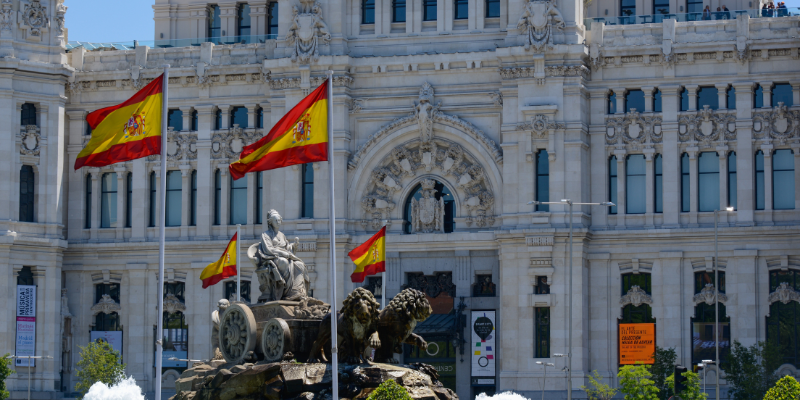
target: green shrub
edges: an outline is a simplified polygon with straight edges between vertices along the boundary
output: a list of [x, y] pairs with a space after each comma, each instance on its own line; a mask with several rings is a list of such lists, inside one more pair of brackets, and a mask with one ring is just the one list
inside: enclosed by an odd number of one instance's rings
[[738, 341], [734, 341], [727, 359], [721, 366], [729, 387], [729, 396], [734, 400], [741, 400], [762, 399], [768, 390], [774, 385], [778, 378], [775, 372], [782, 363], [782, 356], [780, 347], [770, 342], [759, 342], [749, 347], [742, 346]]
[[650, 366], [650, 371], [652, 375], [652, 379], [659, 390], [659, 399], [666, 400], [672, 396], [672, 391], [666, 382], [667, 378], [673, 375], [675, 366], [677, 359], [677, 354], [674, 348], [663, 348], [656, 346], [654, 354], [654, 363]]
[[782, 378], [771, 388], [767, 392], [763, 400], [795, 400], [800, 399], [800, 384], [794, 377], [787, 375]]
[[390, 379], [380, 384], [375, 390], [371, 392], [367, 399], [368, 400], [412, 400], [405, 388], [399, 385], [393, 380]]
[[0, 360], [0, 400], [6, 399], [11, 395], [7, 390], [5, 382], [6, 378], [16, 372], [10, 368], [9, 365], [11, 363], [10, 354], [6, 353]]
[[[688, 371], [681, 374], [688, 379], [684, 383], [686, 387], [683, 391], [677, 394], [681, 400], [704, 400], [707, 398], [707, 394], [702, 392], [700, 386], [700, 378], [698, 374], [692, 371]], [[673, 375], [667, 376], [666, 383], [671, 392], [674, 392], [674, 372]]]
[[620, 386], [619, 391], [625, 394], [624, 400], [658, 400], [658, 395], [659, 389], [655, 386], [655, 382], [651, 379], [651, 374], [646, 366], [642, 365], [625, 365], [619, 371], [618, 376], [620, 379]]
[[118, 383], [125, 378], [124, 374], [125, 364], [121, 363], [121, 358], [119, 352], [115, 351], [108, 342], [101, 341], [91, 342], [85, 347], [80, 347], [80, 360], [77, 364], [77, 374], [78, 382], [75, 388], [83, 397], [94, 383], [101, 382], [110, 387], [111, 386]]
[[613, 398], [617, 391], [617, 389], [612, 388], [610, 385], [602, 383], [602, 378], [598, 372], [594, 370], [592, 375], [588, 375], [587, 377], [592, 387], [581, 386], [581, 389], [585, 391], [589, 400], [609, 400]]

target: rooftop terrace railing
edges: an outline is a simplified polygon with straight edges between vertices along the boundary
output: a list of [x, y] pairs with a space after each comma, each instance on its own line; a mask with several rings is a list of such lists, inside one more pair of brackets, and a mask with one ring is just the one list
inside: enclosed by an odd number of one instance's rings
[[708, 20], [724, 20], [735, 19], [738, 15], [747, 14], [752, 18], [774, 18], [800, 15], [800, 8], [783, 8], [779, 9], [762, 9], [744, 10], [712, 11], [707, 14], [702, 12], [688, 13], [664, 13], [649, 15], [636, 15], [613, 17], [584, 18], [584, 24], [587, 30], [591, 30], [592, 23], [604, 23], [607, 25], [632, 25], [637, 24], [660, 23], [667, 19], [673, 19], [679, 22], [701, 21]]
[[70, 41], [66, 45], [67, 50], [71, 50], [75, 48], [82, 47], [88, 50], [93, 51], [132, 50], [139, 46], [148, 46], [152, 48], [163, 48], [180, 47], [199, 46], [203, 43], [210, 42], [218, 45], [265, 43], [266, 41], [276, 39], [277, 34], [270, 34], [268, 35], [232, 36], [218, 37], [199, 38], [179, 39], [168, 39], [145, 41], [137, 41], [137, 40], [117, 42], [92, 42]]

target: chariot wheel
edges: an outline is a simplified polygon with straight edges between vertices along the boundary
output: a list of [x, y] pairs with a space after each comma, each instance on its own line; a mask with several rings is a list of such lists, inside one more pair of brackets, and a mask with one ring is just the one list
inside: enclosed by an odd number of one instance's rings
[[281, 361], [285, 352], [290, 351], [291, 347], [291, 335], [289, 326], [284, 319], [278, 318], [272, 318], [264, 325], [261, 336], [261, 347], [266, 361], [271, 362], [276, 362]]
[[257, 325], [253, 314], [249, 307], [243, 304], [234, 303], [229, 306], [222, 316], [219, 327], [219, 348], [226, 361], [237, 364], [242, 364], [249, 353], [255, 349], [257, 340]]

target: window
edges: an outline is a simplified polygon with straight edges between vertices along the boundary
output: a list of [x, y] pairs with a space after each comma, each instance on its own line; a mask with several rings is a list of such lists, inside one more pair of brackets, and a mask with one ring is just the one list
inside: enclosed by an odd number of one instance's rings
[[209, 39], [219, 38], [221, 33], [221, 28], [220, 9], [218, 5], [212, 5], [209, 7], [208, 34]]
[[608, 95], [607, 100], [607, 110], [608, 114], [615, 114], [616, 112], [616, 93], [612, 92]]
[[679, 110], [682, 111], [687, 111], [689, 108], [689, 95], [688, 90], [684, 87], [683, 87], [680, 92], [680, 106]]
[[690, 212], [690, 161], [689, 157], [687, 153], [683, 153], [681, 157], [681, 212]]
[[486, 0], [486, 5], [485, 18], [493, 18], [500, 17], [500, 0]]
[[191, 130], [193, 131], [197, 131], [198, 129], [198, 112], [195, 110], [193, 110], [191, 114]]
[[656, 154], [654, 158], [654, 213], [663, 213], [663, 180], [662, 157], [660, 154]]
[[761, 84], [756, 84], [753, 95], [754, 97], [754, 108], [762, 108], [763, 106], [763, 88], [759, 85]]
[[107, 295], [113, 300], [118, 303], [120, 302], [120, 285], [116, 283], [110, 283], [108, 284], [99, 284], [95, 285], [95, 303], [99, 302], [102, 298], [103, 295]]
[[103, 173], [101, 181], [101, 228], [111, 228], [117, 226], [117, 177], [116, 173]]
[[536, 281], [535, 294], [550, 294], [550, 285], [549, 285], [547, 280], [547, 276], [537, 276], [535, 277]]
[[[709, 304], [702, 302], [695, 307], [695, 316], [692, 320], [692, 340], [693, 344], [692, 357], [692, 363], [699, 362], [703, 359], [715, 359], [715, 303]], [[729, 351], [730, 343], [730, 319], [726, 317], [727, 313], [724, 303], [719, 303], [720, 340], [719, 344], [721, 362], [725, 362]], [[713, 290], [714, 284], [714, 272], [703, 271], [695, 273], [695, 294], [699, 294], [704, 290]], [[720, 284], [718, 289], [720, 293], [725, 293], [725, 271], [718, 271]]]
[[[231, 281], [225, 281], [225, 294], [224, 298], [232, 302], [237, 300], [236, 297], [237, 290], [236, 289], [237, 285], [235, 280]], [[241, 291], [241, 300], [249, 304], [251, 300], [251, 281], [242, 280], [240, 281]]]
[[476, 276], [476, 282], [473, 286], [473, 297], [496, 297], [496, 285], [492, 281], [492, 274], [481, 274]]
[[768, 342], [772, 342], [780, 349], [779, 353], [782, 357], [784, 363], [798, 365], [798, 343], [797, 339], [800, 334], [800, 303], [793, 301], [785, 304], [779, 301], [772, 303], [769, 307], [769, 313], [766, 319], [766, 337]]
[[182, 175], [181, 171], [174, 170], [167, 172], [166, 212], [166, 226], [181, 226], [182, 201]]
[[727, 185], [728, 191], [727, 196], [728, 202], [728, 206], [737, 209], [737, 179], [736, 152], [729, 152], [727, 159]]
[[133, 199], [132, 192], [133, 194], [132, 187], [132, 177], [133, 175], [132, 172], [127, 174], [126, 181], [126, 198], [125, 202], [126, 212], [126, 223], [125, 227], [130, 228], [132, 224], [132, 197]]
[[313, 212], [314, 194], [314, 177], [313, 166], [310, 164], [303, 164], [301, 169], [302, 179], [302, 185], [301, 214], [301, 218], [313, 218], [314, 216]]
[[736, 98], [735, 89], [732, 85], [727, 89], [726, 94], [726, 108], [729, 109], [735, 109], [736, 107]]
[[[536, 201], [547, 202], [549, 201], [549, 160], [547, 150], [541, 149], [536, 154]], [[549, 204], [539, 204], [535, 206], [535, 211], [549, 212]]]
[[772, 160], [772, 174], [773, 210], [786, 210], [795, 208], [795, 198], [794, 157], [791, 149], [780, 149], [775, 151]]
[[406, 22], [406, 0], [392, 0], [392, 22]]
[[249, 43], [249, 37], [251, 34], [251, 29], [250, 4], [242, 4], [238, 6], [237, 15], [237, 37], [238, 35], [237, 41]]
[[256, 175], [257, 185], [256, 189], [255, 206], [255, 224], [262, 224], [263, 206], [263, 202], [262, 198], [263, 194], [263, 171], [259, 171]]
[[760, 150], [756, 152], [755, 159], [755, 186], [756, 194], [755, 198], [756, 202], [755, 207], [756, 210], [765, 210], [765, 192], [764, 169], [764, 157], [763, 152]]
[[157, 186], [156, 173], [151, 171], [149, 180], [150, 182], [150, 188], [149, 205], [150, 207], [149, 224], [150, 227], [155, 227], [157, 218]]
[[375, 24], [375, 0], [362, 0], [362, 13], [361, 24]]
[[686, 3], [686, 12], [689, 13], [701, 13], [703, 9], [703, 1], [701, 0], [687, 0]]
[[437, 20], [437, 0], [423, 0], [423, 21], [433, 21]]
[[29, 165], [23, 165], [20, 170], [19, 203], [19, 221], [28, 222], [34, 222], [35, 184], [35, 179], [33, 167]]
[[278, 9], [279, 5], [278, 1], [274, 1], [269, 4], [269, 17], [267, 29], [267, 34], [272, 35], [278, 35], [279, 20]]
[[774, 85], [771, 94], [771, 104], [773, 107], [778, 106], [778, 102], [783, 102], [785, 106], [789, 107], [793, 106], [793, 97], [792, 88], [789, 83], [780, 83]]
[[611, 156], [609, 159], [609, 201], [616, 205], [610, 207], [609, 208], [609, 214], [617, 214], [617, 206], [616, 206], [618, 200], [617, 197], [617, 160], [616, 156]]
[[630, 112], [633, 108], [640, 113], [645, 111], [645, 105], [644, 92], [641, 90], [635, 89], [637, 90], [629, 90], [625, 97], [625, 108], [626, 112]]
[[164, 299], [168, 295], [173, 295], [182, 302], [185, 302], [185, 282], [169, 282], [164, 284]]
[[186, 322], [185, 316], [182, 312], [178, 311], [174, 313], [163, 312], [163, 325], [162, 340], [164, 352], [171, 352], [177, 356], [176, 358], [183, 358], [188, 356], [188, 326]]
[[263, 108], [259, 107], [258, 109], [257, 107], [256, 122], [256, 128], [260, 129], [264, 127], [264, 117]]
[[653, 102], [652, 106], [653, 112], [662, 112], [662, 93], [659, 89], [655, 89], [653, 93]]
[[30, 103], [24, 103], [21, 107], [21, 126], [24, 127], [28, 125], [37, 125], [36, 112], [36, 108], [34, 104]]
[[669, 1], [667, 0], [653, 0], [653, 13], [657, 15], [661, 14], [659, 15], [669, 14]]
[[[623, 307], [623, 316], [620, 323], [654, 323], [655, 319], [652, 316], [652, 310], [650, 305], [646, 304], [642, 304], [636, 307], [632, 304], [628, 304]], [[621, 276], [622, 285], [621, 287], [623, 296], [629, 292], [633, 286], [637, 286], [647, 294], [652, 294], [651, 289], [651, 275], [648, 273], [632, 274], [634, 273], [628, 273]]]
[[223, 128], [222, 125], [222, 111], [221, 109], [217, 109], [215, 115], [215, 130], [219, 130]]
[[84, 224], [84, 228], [88, 229], [91, 228], [91, 220], [92, 198], [92, 184], [91, 175], [87, 174], [85, 180], [85, 207]]
[[[455, 213], [455, 202], [449, 188], [439, 181], [435, 181], [434, 189], [435, 193], [434, 197], [437, 202], [440, 198], [444, 200], [444, 232], [447, 233], [453, 232], [455, 227], [454, 217]], [[414, 232], [411, 222], [411, 200], [414, 199], [418, 201], [423, 197], [423, 190], [421, 184], [417, 184], [411, 191], [405, 202], [404, 209], [404, 232], [409, 233]]]
[[23, 266], [21, 270], [18, 272], [17, 279], [17, 285], [26, 285], [30, 286], [35, 285], [35, 283], [31, 267], [27, 266]]
[[233, 127], [236, 123], [241, 128], [248, 128], [248, 113], [246, 108], [241, 106], [237, 107], [233, 107], [230, 113], [230, 126]]
[[183, 131], [183, 112], [179, 109], [170, 109], [168, 112], [168, 127], [172, 127], [174, 131]]
[[650, 296], [652, 293], [651, 274], [647, 273], [641, 273], [637, 274], [631, 273], [626, 273], [621, 276], [622, 285], [621, 288], [621, 295], [623, 296], [627, 294], [633, 286], [637, 286]]
[[[695, 294], [698, 294], [708, 287], [713, 290], [714, 282], [714, 272], [703, 271], [695, 273]], [[726, 285], [725, 271], [718, 271], [719, 279], [720, 281], [719, 292], [724, 294]]]
[[247, 178], [245, 177], [234, 181], [231, 177], [229, 204], [230, 220], [230, 225], [243, 224], [247, 224]]
[[535, 319], [536, 323], [535, 330], [535, 358], [550, 358], [550, 308], [544, 307], [535, 307]]
[[221, 225], [221, 192], [222, 188], [221, 179], [221, 171], [216, 169], [215, 174], [215, 191], [214, 214], [214, 225]]
[[714, 87], [700, 87], [696, 97], [697, 101], [696, 109], [701, 110], [703, 109], [705, 105], [708, 105], [710, 109], [715, 110], [719, 108], [718, 88]]
[[468, 19], [468, 0], [454, 0], [454, 5], [455, 19]]
[[646, 164], [644, 155], [628, 155], [626, 161], [626, 214], [642, 214], [646, 212]]
[[619, 15], [624, 17], [631, 16], [636, 16], [636, 0], [620, 0], [620, 13]]
[[700, 212], [709, 212], [719, 209], [719, 159], [716, 152], [702, 152], [698, 158], [698, 207]]
[[117, 312], [112, 312], [107, 314], [103, 312], [99, 312], [95, 317], [95, 322], [92, 331], [120, 331], [121, 329], [120, 319]]
[[191, 193], [190, 226], [196, 226], [197, 214], [197, 171], [193, 170], [191, 174]]

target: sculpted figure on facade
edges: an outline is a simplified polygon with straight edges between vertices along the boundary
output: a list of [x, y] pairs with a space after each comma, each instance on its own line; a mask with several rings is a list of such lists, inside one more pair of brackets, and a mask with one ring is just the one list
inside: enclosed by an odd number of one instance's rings
[[21, 12], [22, 25], [28, 29], [29, 38], [38, 39], [42, 36], [43, 30], [47, 28], [49, 21], [47, 17], [47, 8], [41, 4], [40, 0], [31, 0], [30, 3], [24, 5], [24, 8]]
[[278, 212], [271, 209], [268, 213], [268, 221], [269, 229], [262, 233], [260, 242], [253, 245], [248, 249], [248, 257], [256, 263], [256, 273], [259, 280], [261, 295], [257, 301], [262, 302], [284, 300], [298, 301], [306, 297], [310, 286], [310, 282], [305, 265], [301, 259], [293, 254], [299, 245], [299, 239], [295, 238], [294, 243], [290, 243], [280, 229], [282, 222], [282, 218]]
[[288, 44], [294, 47], [291, 59], [294, 62], [308, 63], [312, 59], [316, 62], [319, 58], [319, 45], [330, 42], [331, 36], [327, 26], [322, 17], [322, 9], [320, 3], [306, 0], [301, 2], [302, 13], [296, 5], [292, 7], [293, 13], [293, 17], [286, 38]]
[[219, 332], [220, 318], [226, 309], [230, 306], [230, 302], [225, 299], [219, 299], [217, 307], [219, 309], [212, 311], [211, 315], [212, 323], [212, 335], [211, 342], [214, 350], [212, 356], [214, 360], [223, 359], [222, 353], [220, 351], [218, 346], [219, 342]]
[[411, 203], [412, 232], [428, 233], [437, 232], [444, 233], [444, 202], [443, 197], [436, 201], [435, 196], [437, 191], [434, 189], [436, 181], [429, 179], [423, 179], [421, 183], [422, 189], [422, 198], [418, 200], [412, 198]]
[[0, 3], [0, 31], [11, 31], [14, 18], [13, 17], [14, 14], [13, 7], [11, 0], [2, 0], [2, 3]]
[[542, 52], [547, 48], [552, 48], [553, 42], [553, 29], [562, 30], [565, 26], [565, 22], [560, 12], [552, 1], [544, 0], [534, 0], [527, 3], [517, 24], [517, 28], [523, 31], [526, 36], [525, 50], [532, 49], [536, 52]]
[[439, 105], [434, 106], [434, 88], [427, 82], [425, 82], [420, 89], [419, 99], [419, 103], [414, 105], [414, 112], [418, 122], [422, 142], [430, 142], [433, 136], [433, 122], [434, 114], [438, 111]]
[[63, 36], [65, 25], [65, 14], [68, 8], [62, 3], [58, 3], [56, 10], [56, 22], [57, 36]]

